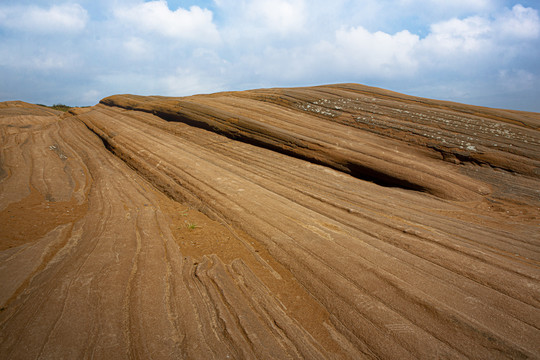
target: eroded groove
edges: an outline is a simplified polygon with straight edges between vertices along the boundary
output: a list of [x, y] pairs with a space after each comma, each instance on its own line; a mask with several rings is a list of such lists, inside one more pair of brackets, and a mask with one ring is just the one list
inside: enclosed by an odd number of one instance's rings
[[[333, 145], [323, 137], [315, 138], [285, 130], [271, 123], [254, 119], [243, 115], [219, 108], [219, 103], [200, 103], [173, 99], [130, 96], [122, 98], [113, 96], [102, 100], [101, 104], [152, 113], [168, 121], [180, 122], [214, 132], [229, 138], [271, 150], [341, 171], [363, 180], [370, 181], [382, 186], [403, 188], [408, 190], [423, 191], [445, 198], [454, 199], [463, 199], [464, 192], [469, 199], [477, 194], [484, 195], [489, 192], [488, 187], [460, 175], [452, 174], [457, 181], [453, 182], [442, 176], [434, 169], [426, 167], [415, 169], [419, 164], [413, 161], [406, 161], [403, 166], [401, 160], [381, 153], [376, 153], [370, 147], [358, 148], [353, 151]], [[418, 170], [424, 172], [421, 176], [417, 175]]]

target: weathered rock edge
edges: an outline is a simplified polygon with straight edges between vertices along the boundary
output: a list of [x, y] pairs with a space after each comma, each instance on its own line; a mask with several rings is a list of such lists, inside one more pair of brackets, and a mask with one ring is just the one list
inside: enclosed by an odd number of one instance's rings
[[[184, 98], [148, 97], [129, 95], [116, 95], [102, 99], [101, 104], [152, 113], [168, 121], [180, 122], [212, 131], [230, 138], [263, 147], [315, 163], [324, 165], [349, 174], [361, 179], [372, 181], [381, 185], [426, 192], [445, 199], [458, 200], [470, 200], [490, 193], [490, 189], [487, 185], [455, 172], [450, 172], [438, 163], [425, 166], [425, 158], [417, 157], [403, 157], [400, 152], [384, 151], [372, 146], [354, 146], [349, 148], [335, 144], [329, 139], [324, 137], [314, 138], [301, 131], [291, 131], [266, 120], [260, 121], [241, 109], [234, 111], [220, 106], [219, 93], [214, 96]], [[257, 92], [226, 93], [227, 97], [249, 98], [251, 110], [256, 109], [259, 102], [294, 111], [305, 116], [306, 111], [298, 110], [299, 106], [315, 102], [317, 97], [309, 93], [318, 88], [300, 89], [275, 89], [270, 95], [263, 97]], [[283, 92], [287, 93], [289, 100], [277, 103], [276, 97], [284, 97]], [[331, 96], [339, 96], [339, 89]], [[332, 119], [332, 123], [339, 123], [339, 119]], [[332, 88], [324, 88], [328, 93]], [[318, 93], [319, 97], [328, 94]], [[296, 101], [290, 100], [294, 96]]]

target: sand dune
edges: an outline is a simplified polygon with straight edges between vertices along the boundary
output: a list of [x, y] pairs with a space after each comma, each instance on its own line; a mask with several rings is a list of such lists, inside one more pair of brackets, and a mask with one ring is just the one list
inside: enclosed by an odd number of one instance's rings
[[7, 359], [57, 358], [248, 359], [329, 359], [540, 358], [540, 115], [418, 98], [353, 83], [306, 88], [266, 89], [176, 98], [154, 96], [116, 95], [103, 99], [98, 105], [63, 113], [21, 102], [0, 103], [0, 356]]

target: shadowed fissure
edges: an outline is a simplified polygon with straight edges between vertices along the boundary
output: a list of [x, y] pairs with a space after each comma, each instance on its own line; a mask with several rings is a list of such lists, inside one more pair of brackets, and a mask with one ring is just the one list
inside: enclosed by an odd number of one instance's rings
[[[216, 126], [212, 126], [211, 121], [202, 121], [181, 112], [172, 113], [156, 110], [151, 111], [134, 107], [133, 110], [149, 112], [168, 122], [180, 122], [195, 127], [214, 132], [225, 137], [259, 147], [274, 151], [292, 157], [307, 161], [313, 164], [325, 166], [341, 172], [346, 173], [360, 180], [371, 182], [383, 187], [400, 188], [406, 190], [411, 190], [421, 192], [429, 191], [423, 186], [395, 177], [390, 174], [384, 173], [373, 168], [356, 162], [350, 161], [343, 163], [337, 163], [330, 161], [323, 156], [319, 156], [315, 149], [304, 148], [288, 143], [285, 145], [274, 140], [271, 134], [267, 137], [263, 134], [258, 134], [262, 139], [258, 139], [250, 134], [245, 134], [240, 131], [227, 129]], [[111, 150], [107, 140], [98, 134], [103, 140], [107, 148]]]

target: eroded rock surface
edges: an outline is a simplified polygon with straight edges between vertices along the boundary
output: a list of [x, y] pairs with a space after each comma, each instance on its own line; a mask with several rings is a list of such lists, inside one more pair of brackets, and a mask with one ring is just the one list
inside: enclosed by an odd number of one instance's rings
[[255, 90], [178, 98], [115, 95], [90, 108], [74, 109], [66, 114], [19, 102], [0, 103], [0, 159], [0, 353], [3, 358], [201, 358], [304, 358], [308, 359], [409, 358], [540, 358], [540, 225], [540, 115], [422, 99], [354, 84], [304, 88]]

